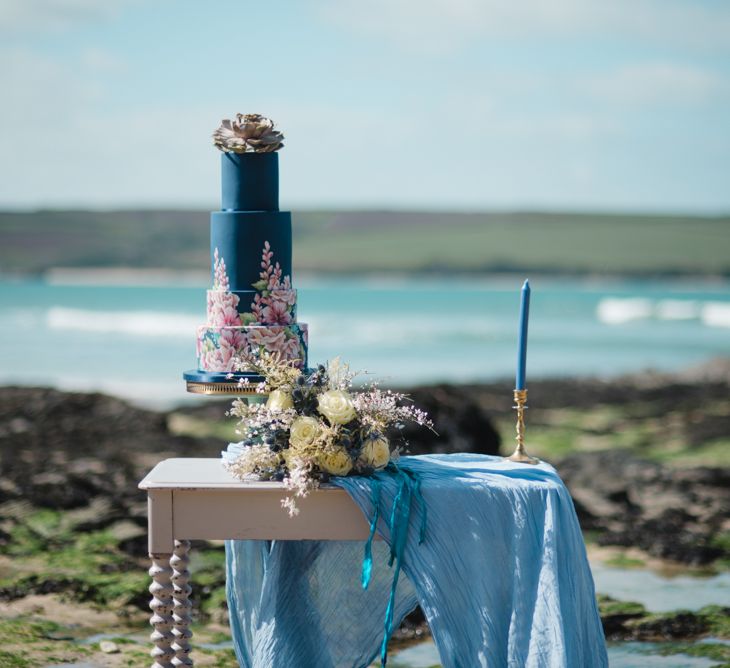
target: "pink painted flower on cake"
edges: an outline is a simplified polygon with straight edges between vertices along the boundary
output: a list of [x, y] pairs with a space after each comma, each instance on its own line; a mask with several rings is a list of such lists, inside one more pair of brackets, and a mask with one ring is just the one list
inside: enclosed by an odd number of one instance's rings
[[293, 320], [290, 306], [285, 302], [271, 299], [268, 306], [264, 307], [262, 314], [265, 324], [283, 324], [281, 325], [291, 324]]
[[200, 367], [204, 370], [218, 372], [227, 372], [234, 371], [234, 364], [237, 357], [248, 345], [246, 336], [242, 331], [234, 329], [222, 329], [216, 340], [206, 339], [203, 344], [203, 350], [200, 356]]
[[207, 307], [208, 325], [220, 327], [227, 326], [240, 326], [242, 323], [238, 310], [239, 298], [235, 293], [217, 290], [208, 291], [207, 300]]
[[291, 280], [288, 275], [284, 276], [279, 262], [272, 263], [273, 255], [270, 244], [266, 240], [262, 253], [260, 280], [252, 285], [258, 291], [251, 306], [251, 311], [257, 322], [267, 325], [282, 324], [290, 324], [295, 322], [294, 310], [296, 302], [296, 293], [291, 286]]
[[[281, 302], [289, 306], [294, 306], [296, 303], [296, 291], [290, 287], [286, 287], [282, 284], [282, 288], [277, 288], [270, 291], [270, 297], [272, 300]], [[286, 277], [288, 283], [290, 284], [288, 277]]]
[[253, 345], [258, 345], [270, 352], [279, 352], [284, 344], [285, 336], [284, 330], [280, 328], [258, 327], [252, 327], [249, 332], [249, 342]]
[[259, 346], [260, 351], [276, 355], [281, 359], [290, 361], [303, 359], [302, 349], [299, 338], [297, 334], [286, 329], [282, 328], [255, 327], [250, 329], [248, 336], [249, 343], [253, 346]]
[[213, 277], [213, 289], [217, 290], [230, 291], [230, 283], [227, 274], [225, 262], [223, 258], [219, 256], [220, 255], [217, 246], [214, 250]]
[[299, 360], [300, 366], [303, 359], [303, 353], [300, 341], [298, 336], [292, 334], [287, 338], [281, 348], [281, 354], [283, 359], [290, 360]]

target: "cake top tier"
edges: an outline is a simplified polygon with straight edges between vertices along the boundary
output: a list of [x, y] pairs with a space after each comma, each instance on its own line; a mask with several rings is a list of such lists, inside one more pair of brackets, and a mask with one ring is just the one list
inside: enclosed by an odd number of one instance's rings
[[279, 211], [278, 193], [279, 187], [278, 154], [274, 152], [268, 153], [236, 153], [228, 152], [221, 155], [221, 193], [222, 197], [221, 208], [225, 211]]
[[275, 122], [259, 114], [239, 114], [233, 119], [224, 119], [213, 134], [214, 145], [223, 153], [221, 157], [222, 171], [222, 210], [227, 211], [278, 211], [278, 156], [276, 152], [283, 147], [283, 134], [275, 128]]

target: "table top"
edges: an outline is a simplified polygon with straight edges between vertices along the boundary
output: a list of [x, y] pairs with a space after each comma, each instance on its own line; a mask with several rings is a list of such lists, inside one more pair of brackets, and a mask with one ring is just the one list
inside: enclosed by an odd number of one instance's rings
[[[210, 489], [263, 490], [267, 489], [284, 490], [285, 486], [281, 482], [253, 480], [242, 481], [232, 476], [224, 467], [221, 458], [171, 458], [159, 462], [145, 477], [139, 484], [139, 488], [144, 490], [157, 489], [188, 489], [203, 490]], [[319, 489], [325, 491], [341, 492], [340, 488], [330, 485], [322, 484]]]
[[[295, 517], [289, 517], [280, 502], [292, 493], [280, 482], [236, 479], [224, 467], [221, 458], [173, 458], [160, 461], [138, 485], [147, 493], [149, 505], [150, 553], [171, 553], [173, 538], [202, 539], [365, 540], [370, 532], [368, 520], [348, 491], [331, 483], [324, 484], [296, 503], [301, 512]], [[547, 476], [552, 470], [547, 464], [531, 467], [501, 459], [467, 454], [432, 457], [441, 468], [457, 468], [470, 473], [473, 481], [481, 476], [481, 484], [489, 487], [492, 493], [523, 494], [528, 485], [541, 493], [535, 496], [542, 502], [544, 489], [548, 486], [558, 489], [563, 486], [553, 475]], [[416, 458], [421, 466], [428, 465], [430, 458]]]

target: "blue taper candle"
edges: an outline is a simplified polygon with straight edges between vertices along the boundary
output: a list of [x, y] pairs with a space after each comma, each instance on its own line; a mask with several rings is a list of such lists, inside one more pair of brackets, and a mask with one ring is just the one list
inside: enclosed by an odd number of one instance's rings
[[520, 390], [525, 390], [526, 361], [528, 330], [530, 295], [530, 291], [529, 280], [525, 280], [521, 291], [520, 316], [516, 381], [515, 389]]

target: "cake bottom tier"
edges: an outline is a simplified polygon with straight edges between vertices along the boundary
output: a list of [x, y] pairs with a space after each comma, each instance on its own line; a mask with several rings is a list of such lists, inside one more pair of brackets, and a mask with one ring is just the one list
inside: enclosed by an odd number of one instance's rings
[[287, 325], [247, 326], [228, 326], [212, 327], [204, 325], [197, 329], [197, 350], [198, 368], [203, 371], [216, 372], [231, 372], [235, 370], [234, 365], [236, 358], [248, 354], [266, 352], [279, 355], [282, 360], [296, 361], [299, 368], [307, 368], [308, 326], [304, 323]]

